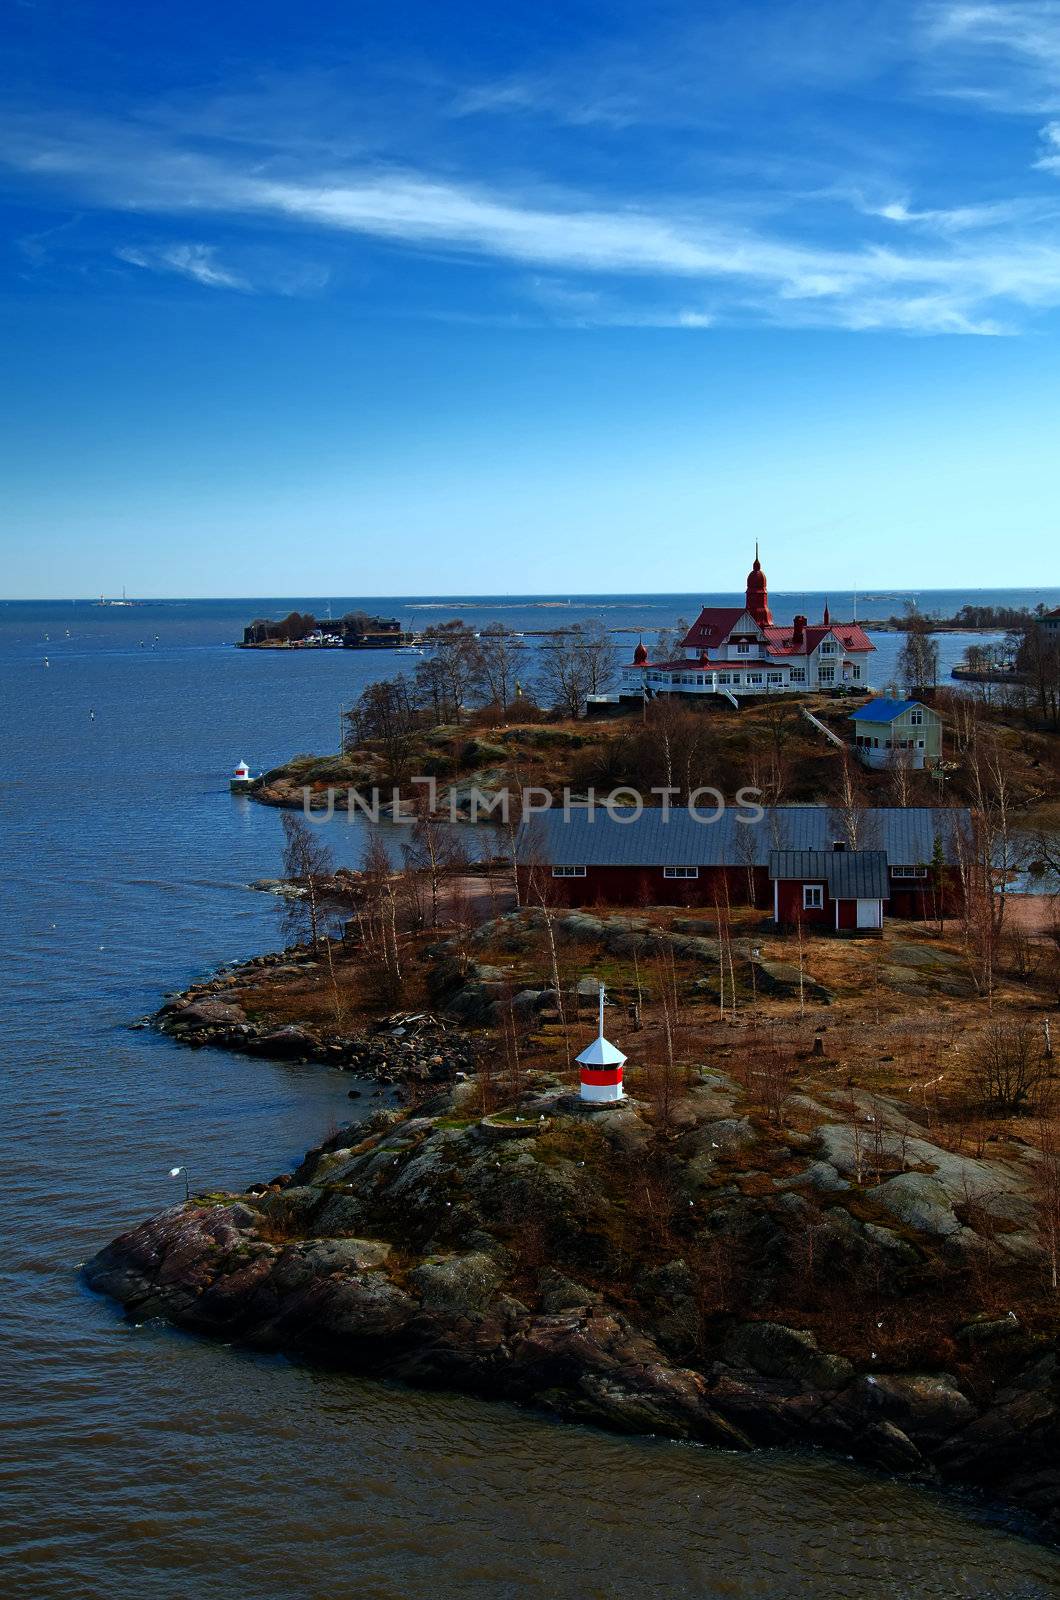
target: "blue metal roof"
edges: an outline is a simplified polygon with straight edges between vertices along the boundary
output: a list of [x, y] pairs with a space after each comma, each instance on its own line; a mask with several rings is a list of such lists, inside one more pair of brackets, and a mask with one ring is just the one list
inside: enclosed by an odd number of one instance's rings
[[878, 850], [841, 851], [799, 850], [779, 850], [770, 853], [769, 874], [771, 880], [803, 881], [817, 879], [827, 881], [830, 899], [888, 899], [888, 866], [886, 852]]
[[971, 836], [970, 812], [962, 808], [910, 807], [868, 807], [858, 814], [856, 842], [852, 840], [839, 812], [825, 805], [797, 805], [766, 808], [758, 822], [747, 822], [747, 809], [729, 806], [715, 822], [694, 818], [685, 807], [647, 808], [638, 817], [632, 809], [616, 809], [612, 817], [599, 802], [591, 813], [585, 806], [557, 807], [535, 814], [521, 825], [515, 855], [521, 864], [635, 867], [690, 866], [768, 866], [771, 852], [783, 850], [831, 850], [837, 841], [862, 851], [883, 850], [891, 865], [925, 865], [931, 861], [936, 837], [940, 839], [947, 862], [957, 860], [957, 835]]
[[850, 720], [864, 720], [888, 723], [909, 710], [922, 704], [914, 700], [897, 700], [881, 697], [873, 700], [851, 714]]

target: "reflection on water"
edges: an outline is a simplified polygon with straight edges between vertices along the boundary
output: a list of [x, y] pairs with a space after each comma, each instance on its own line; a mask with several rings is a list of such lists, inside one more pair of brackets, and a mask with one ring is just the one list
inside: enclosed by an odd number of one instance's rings
[[243, 885], [279, 870], [280, 816], [227, 796], [224, 774], [240, 754], [262, 767], [334, 739], [337, 710], [382, 663], [337, 652], [285, 660], [221, 649], [216, 612], [151, 609], [158, 649], [139, 652], [137, 612], [99, 612], [68, 660], [54, 643], [64, 619], [51, 615], [52, 667], [40, 670], [23, 623], [0, 611], [0, 670], [5, 708], [0, 840], [4, 1169], [0, 1302], [6, 1315], [0, 1477], [7, 1593], [29, 1600], [90, 1600], [135, 1594], [147, 1600], [341, 1600], [345, 1597], [657, 1596], [1042, 1597], [1058, 1591], [1060, 1560], [1002, 1525], [983, 1522], [959, 1502], [818, 1457], [734, 1456], [656, 1441], [618, 1439], [457, 1396], [423, 1394], [242, 1354], [151, 1326], [133, 1329], [78, 1285], [76, 1264], [122, 1227], [177, 1199], [167, 1169], [186, 1161], [194, 1184], [239, 1185], [286, 1168], [351, 1108], [342, 1074], [188, 1050], [126, 1024], [155, 1005], [160, 992], [274, 941], [277, 904]]

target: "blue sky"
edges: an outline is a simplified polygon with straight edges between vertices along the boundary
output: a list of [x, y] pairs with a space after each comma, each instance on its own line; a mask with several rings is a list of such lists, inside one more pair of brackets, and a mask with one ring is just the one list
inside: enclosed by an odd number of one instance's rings
[[116, 591], [153, 595], [736, 589], [756, 537], [776, 588], [1051, 584], [1057, 582], [1060, 286], [1060, 3], [889, 3], [539, 4], [138, 4], [21, 0], [3, 5], [11, 65], [2, 109], [3, 589], [12, 598]]

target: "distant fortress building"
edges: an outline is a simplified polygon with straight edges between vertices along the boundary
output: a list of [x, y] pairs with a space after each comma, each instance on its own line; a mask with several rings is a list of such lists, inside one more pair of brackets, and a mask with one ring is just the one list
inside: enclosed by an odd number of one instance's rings
[[867, 656], [876, 649], [862, 628], [855, 622], [833, 622], [826, 603], [821, 622], [810, 624], [804, 615], [796, 615], [790, 624], [775, 624], [769, 604], [766, 578], [756, 549], [755, 559], [747, 580], [744, 607], [705, 607], [681, 643], [682, 655], [672, 660], [651, 660], [643, 643], [637, 644], [632, 662], [621, 669], [621, 699], [659, 694], [691, 696], [720, 695], [736, 704], [741, 697], [846, 687], [865, 690]]

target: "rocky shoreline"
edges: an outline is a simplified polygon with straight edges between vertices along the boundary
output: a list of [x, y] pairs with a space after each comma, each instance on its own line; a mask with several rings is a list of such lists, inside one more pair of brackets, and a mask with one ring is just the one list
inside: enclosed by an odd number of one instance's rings
[[226, 968], [212, 979], [169, 996], [157, 1013], [142, 1019], [136, 1026], [153, 1027], [188, 1048], [212, 1047], [292, 1063], [318, 1062], [382, 1084], [427, 1084], [455, 1081], [473, 1067], [473, 1045], [454, 1024], [431, 1012], [397, 1013], [379, 1019], [370, 1027], [346, 1033], [341, 1027], [322, 1028], [300, 1024], [251, 1020], [232, 994], [264, 976], [283, 982], [309, 979], [322, 970], [323, 961], [305, 946], [256, 957]]
[[971, 1160], [928, 1143], [897, 1104], [875, 1096], [863, 1113], [887, 1128], [870, 1171], [839, 1099], [817, 1102], [810, 1131], [777, 1126], [747, 1113], [735, 1079], [706, 1067], [664, 1120], [642, 1100], [587, 1113], [560, 1078], [538, 1073], [506, 1108], [483, 1117], [474, 1079], [433, 1091], [410, 1113], [379, 1111], [310, 1152], [296, 1172], [240, 1195], [197, 1196], [126, 1233], [87, 1263], [87, 1283], [119, 1300], [134, 1320], [160, 1317], [196, 1333], [338, 1363], [352, 1370], [526, 1403], [563, 1418], [745, 1450], [760, 1446], [815, 1446], [921, 1479], [972, 1488], [1033, 1515], [1051, 1537], [1060, 1536], [1060, 1394], [1056, 1342], [1001, 1308], [987, 1287], [1036, 1248], [1029, 1170], [1021, 1159]]

